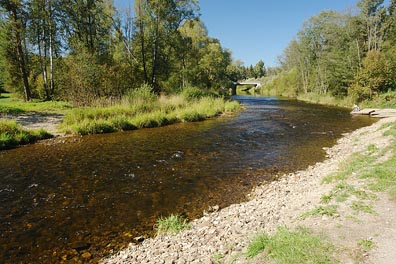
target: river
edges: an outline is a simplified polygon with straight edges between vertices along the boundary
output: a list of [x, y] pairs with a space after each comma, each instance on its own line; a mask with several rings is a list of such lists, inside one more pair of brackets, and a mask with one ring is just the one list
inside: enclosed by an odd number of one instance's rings
[[0, 152], [0, 263], [52, 263], [85, 261], [94, 263], [107, 254], [117, 251], [138, 236], [153, 235], [155, 220], [170, 213], [181, 214], [191, 219], [202, 216], [202, 211], [213, 205], [225, 206], [244, 200], [246, 195], [254, 186], [274, 179], [281, 174], [305, 168], [325, 158], [323, 147], [331, 147], [342, 134], [373, 123], [368, 117], [350, 116], [349, 110], [269, 97], [239, 96], [235, 98], [246, 106], [246, 110], [232, 116], [218, 118], [201, 122], [177, 124], [159, 128], [92, 136], [62, 138]]

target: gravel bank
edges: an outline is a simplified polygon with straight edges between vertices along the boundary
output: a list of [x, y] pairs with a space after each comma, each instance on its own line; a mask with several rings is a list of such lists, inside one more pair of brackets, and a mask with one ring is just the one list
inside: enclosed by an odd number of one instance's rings
[[[248, 201], [240, 204], [235, 204], [212, 213], [193, 221], [191, 229], [172, 236], [159, 236], [148, 239], [138, 245], [132, 244], [127, 248], [103, 260], [102, 263], [235, 263], [256, 263], [246, 259], [244, 253], [251, 238], [259, 232], [273, 233], [278, 226], [286, 226], [292, 228], [302, 224], [310, 228], [319, 229], [324, 228], [329, 232], [337, 232], [335, 225], [347, 220], [342, 219], [331, 221], [325, 217], [316, 218], [303, 222], [299, 216], [303, 213], [311, 209], [318, 204], [322, 195], [328, 193], [332, 186], [322, 184], [323, 177], [337, 171], [341, 163], [347, 159], [352, 153], [365, 150], [371, 144], [376, 144], [380, 149], [390, 144], [392, 138], [383, 136], [383, 131], [378, 130], [386, 122], [396, 122], [396, 117], [382, 119], [369, 127], [365, 127], [346, 135], [334, 147], [327, 149], [328, 159], [304, 170], [283, 176], [277, 181], [257, 187], [248, 196]], [[390, 228], [396, 233], [396, 220]], [[348, 263], [348, 253], [341, 262]], [[372, 217], [366, 221], [379, 221]], [[376, 263], [375, 258], [366, 261]], [[390, 236], [390, 242], [395, 236]], [[221, 262], [216, 261], [221, 257]], [[383, 221], [390, 221], [388, 218]], [[358, 230], [359, 225], [355, 225]]]

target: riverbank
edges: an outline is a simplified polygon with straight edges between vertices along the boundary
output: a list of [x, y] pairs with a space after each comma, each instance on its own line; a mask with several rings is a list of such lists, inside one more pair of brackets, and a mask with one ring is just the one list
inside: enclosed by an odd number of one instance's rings
[[[28, 131], [41, 130], [56, 136], [64, 136], [68, 134], [79, 135], [96, 134], [156, 127], [182, 122], [190, 122], [199, 121], [225, 114], [233, 113], [241, 109], [241, 105], [236, 101], [226, 100], [225, 98], [206, 93], [196, 88], [186, 88], [176, 95], [164, 96], [158, 96], [152, 93], [150, 87], [144, 87], [132, 91], [119, 100], [108, 102], [97, 102], [97, 106], [85, 107], [73, 107], [63, 102], [25, 102], [9, 96], [0, 98], [0, 112], [0, 122], [14, 121]], [[0, 132], [1, 138], [10, 138], [14, 136], [5, 130]], [[6, 141], [0, 139], [0, 145], [4, 145], [3, 149], [17, 146], [18, 144], [7, 145]], [[21, 141], [21, 145], [26, 144], [31, 141]], [[13, 140], [14, 143], [19, 141]]]
[[[342, 263], [391, 263], [396, 257], [392, 248], [396, 237], [396, 203], [390, 199], [396, 192], [396, 186], [390, 186], [390, 193], [386, 187], [378, 188], [377, 179], [370, 177], [372, 170], [383, 168], [390, 159], [395, 159], [394, 145], [396, 125], [396, 118], [386, 118], [368, 127], [361, 128], [339, 140], [337, 144], [327, 150], [328, 159], [304, 170], [280, 177], [277, 181], [257, 187], [248, 197], [248, 202], [232, 205], [219, 211], [213, 212], [199, 219], [192, 221], [191, 228], [176, 235], [162, 235], [148, 239], [138, 245], [131, 244], [128, 248], [102, 261], [102, 263], [261, 263], [271, 255], [263, 253], [251, 259], [247, 257], [247, 249], [252, 239], [263, 233], [274, 235], [280, 226], [293, 230], [300, 226], [307, 228], [313, 235], [322, 237], [329, 245], [327, 262], [331, 263], [337, 260]], [[396, 181], [392, 168], [390, 174], [392, 184]], [[392, 132], [384, 133], [391, 128]]]

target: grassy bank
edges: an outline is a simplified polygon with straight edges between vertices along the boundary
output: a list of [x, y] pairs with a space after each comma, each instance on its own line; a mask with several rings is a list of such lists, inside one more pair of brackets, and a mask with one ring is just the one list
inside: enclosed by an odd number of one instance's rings
[[222, 98], [218, 98], [210, 96], [204, 96], [197, 94], [196, 90], [182, 91], [179, 95], [163, 96], [158, 97], [151, 93], [149, 89], [142, 87], [141, 89], [135, 90], [124, 97], [122, 101], [112, 106], [104, 107], [93, 107], [73, 109], [66, 115], [60, 128], [66, 133], [86, 135], [87, 134], [107, 133], [134, 129], [158, 127], [179, 122], [199, 121], [225, 113], [229, 113], [240, 109], [240, 103], [233, 101], [227, 101]]
[[36, 142], [38, 140], [43, 139], [47, 139], [52, 137], [52, 135], [42, 129], [38, 130], [29, 130], [23, 129], [21, 125], [17, 124], [15, 121], [1, 120], [0, 123], [0, 150], [9, 149], [17, 146]]
[[0, 99], [0, 114], [19, 114], [29, 112], [34, 112], [57, 113], [63, 113], [74, 106], [70, 104], [65, 102], [59, 101], [51, 101], [33, 100], [30, 102], [25, 102], [14, 94], [6, 93], [2, 93]]

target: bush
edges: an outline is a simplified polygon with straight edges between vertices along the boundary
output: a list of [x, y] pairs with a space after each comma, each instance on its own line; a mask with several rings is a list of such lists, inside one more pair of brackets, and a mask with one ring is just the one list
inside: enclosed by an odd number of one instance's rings
[[180, 95], [186, 99], [188, 101], [201, 98], [209, 95], [209, 93], [203, 90], [196, 87], [188, 86], [181, 90]]

